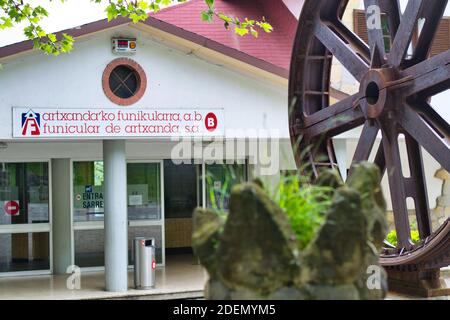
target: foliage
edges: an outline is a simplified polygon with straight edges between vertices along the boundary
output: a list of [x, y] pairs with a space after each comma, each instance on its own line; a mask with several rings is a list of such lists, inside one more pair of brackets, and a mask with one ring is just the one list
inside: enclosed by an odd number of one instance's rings
[[[70, 52], [73, 48], [74, 38], [64, 32], [59, 38], [53, 33], [48, 33], [41, 27], [40, 22], [46, 17], [48, 17], [48, 12], [43, 6], [34, 6], [30, 4], [31, 0], [0, 0], [0, 30], [12, 27], [20, 23], [24, 22], [28, 25], [24, 28], [24, 33], [28, 39], [33, 40], [34, 47], [48, 54], [57, 55]], [[105, 11], [109, 21], [119, 17], [127, 17], [134, 23], [146, 20], [148, 16], [149, 11], [157, 12], [163, 7], [175, 2], [184, 2], [188, 0], [89, 0], [94, 3], [102, 3], [109, 2]], [[268, 33], [272, 31], [272, 27], [263, 17], [261, 21], [249, 20], [246, 18], [242, 21], [237, 17], [233, 17], [217, 10], [216, 9], [214, 0], [204, 0], [206, 8], [201, 14], [202, 21], [212, 22], [216, 17], [223, 21], [226, 29], [228, 29], [230, 25], [234, 25], [234, 29], [237, 34], [243, 36], [249, 33], [257, 38], [259, 29]], [[68, 0], [58, 0], [65, 3]]]
[[[398, 243], [396, 230], [391, 230], [387, 236], [386, 240], [392, 245], [395, 246], [397, 246], [397, 242]], [[419, 230], [411, 230], [411, 239], [413, 242], [414, 243], [419, 243], [421, 239], [420, 240], [420, 235], [418, 231]]]
[[300, 248], [303, 249], [308, 245], [324, 221], [326, 212], [331, 207], [333, 190], [330, 187], [316, 186], [302, 180], [297, 173], [293, 173], [282, 176], [274, 198], [275, 202], [284, 210], [288, 217], [291, 225], [297, 236]]

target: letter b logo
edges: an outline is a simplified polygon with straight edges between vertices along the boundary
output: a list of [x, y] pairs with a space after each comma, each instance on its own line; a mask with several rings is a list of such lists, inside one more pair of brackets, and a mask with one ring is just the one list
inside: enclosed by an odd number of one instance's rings
[[205, 118], [205, 125], [207, 130], [211, 132], [215, 131], [217, 127], [218, 123], [216, 115], [213, 113], [208, 113], [206, 117]]

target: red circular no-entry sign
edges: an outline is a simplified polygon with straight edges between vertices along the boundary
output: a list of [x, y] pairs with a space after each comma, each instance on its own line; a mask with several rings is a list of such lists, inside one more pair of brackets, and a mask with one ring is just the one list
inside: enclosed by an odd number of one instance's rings
[[20, 206], [19, 208], [19, 203], [16, 201], [8, 201], [4, 203], [4, 207], [3, 207], [5, 214], [12, 216], [16, 216], [19, 214]]

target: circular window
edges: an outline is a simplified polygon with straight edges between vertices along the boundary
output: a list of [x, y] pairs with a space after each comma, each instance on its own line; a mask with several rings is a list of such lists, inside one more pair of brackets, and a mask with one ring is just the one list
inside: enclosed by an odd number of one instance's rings
[[106, 68], [103, 74], [103, 89], [107, 97], [113, 102], [117, 104], [127, 106], [135, 103], [142, 97], [145, 92], [147, 79], [144, 71], [140, 65], [131, 59], [125, 58], [120, 58], [111, 62]]

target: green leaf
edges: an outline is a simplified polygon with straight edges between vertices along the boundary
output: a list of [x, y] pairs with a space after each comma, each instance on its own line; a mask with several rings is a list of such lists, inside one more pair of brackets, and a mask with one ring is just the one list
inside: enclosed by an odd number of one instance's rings
[[118, 16], [118, 11], [115, 6], [114, 4], [110, 4], [105, 10], [107, 14], [108, 21], [110, 21], [114, 19]]
[[201, 14], [202, 21], [205, 21], [211, 23], [213, 20], [213, 13], [210, 11], [203, 11]]
[[246, 28], [241, 27], [237, 26], [235, 27], [235, 31], [238, 35], [243, 36], [244, 36], [249, 33], [249, 30]]
[[52, 34], [49, 34], [47, 35], [48, 39], [52, 42], [56, 42], [57, 40], [56, 35], [51, 33]]
[[225, 22], [229, 23], [228, 24], [233, 22], [233, 19], [230, 17], [222, 13], [218, 13], [218, 17]]
[[261, 28], [267, 33], [271, 33], [273, 30], [273, 28], [269, 23], [265, 22], [258, 22], [257, 25]]
[[138, 1], [137, 5], [139, 9], [144, 10], [145, 10], [149, 7], [147, 2], [145, 1], [141, 1], [143, 0], [139, 1]]
[[210, 8], [214, 6], [214, 0], [205, 0], [205, 2]]

